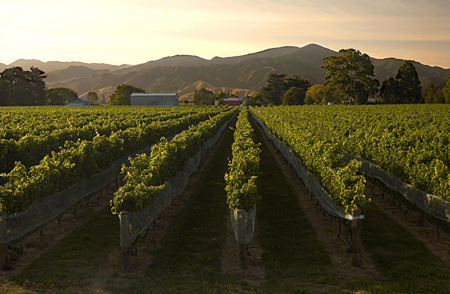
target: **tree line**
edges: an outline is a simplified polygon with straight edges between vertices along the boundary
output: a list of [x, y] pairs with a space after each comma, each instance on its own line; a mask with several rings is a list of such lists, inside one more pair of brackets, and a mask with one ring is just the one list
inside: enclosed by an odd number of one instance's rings
[[[0, 72], [0, 106], [28, 106], [51, 105], [64, 105], [79, 99], [78, 93], [69, 88], [61, 87], [52, 88], [48, 89], [44, 79], [46, 78], [45, 72], [36, 67], [31, 67], [29, 71], [24, 70], [20, 67], [13, 67]], [[143, 89], [125, 84], [119, 84], [116, 88], [114, 93], [110, 95], [108, 105], [130, 105], [130, 97], [132, 92], [146, 92]], [[106, 103], [104, 96], [101, 102], [96, 92], [92, 91], [87, 93], [86, 98], [92, 102], [97, 103]]]
[[432, 84], [422, 87], [421, 83], [413, 63], [406, 60], [399, 68], [396, 76], [387, 79], [380, 83], [374, 76], [374, 67], [368, 55], [354, 49], [341, 49], [338, 56], [330, 56], [323, 58], [326, 64], [322, 66], [326, 71], [324, 84], [311, 85], [309, 81], [297, 76], [289, 78], [284, 74], [270, 74], [267, 80], [267, 86], [263, 87], [261, 92], [251, 97], [246, 97], [245, 105], [283, 105], [344, 103], [353, 104], [363, 104], [368, 102], [370, 97], [378, 103], [396, 104], [401, 103], [450, 103], [450, 78], [443, 84], [436, 87]]
[[[23, 69], [22, 67], [14, 67], [6, 69], [0, 73], [0, 106], [28, 106], [51, 105], [63, 105], [76, 100], [79, 98], [78, 94], [73, 90], [69, 88], [61, 87], [52, 88], [48, 89], [45, 81], [46, 75], [40, 68], [31, 66], [29, 71]], [[87, 99], [93, 102], [98, 102], [99, 98], [96, 92], [90, 91], [92, 92], [87, 93]]]

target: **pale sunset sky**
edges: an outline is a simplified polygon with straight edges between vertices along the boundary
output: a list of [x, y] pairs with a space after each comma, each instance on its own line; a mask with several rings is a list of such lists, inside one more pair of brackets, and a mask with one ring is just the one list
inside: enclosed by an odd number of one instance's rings
[[0, 7], [0, 62], [7, 64], [21, 58], [45, 61], [75, 61], [120, 64], [137, 64], [177, 54], [195, 55], [209, 59], [215, 56], [227, 57], [246, 54], [281, 46], [304, 46], [312, 42], [336, 51], [345, 48], [355, 48], [376, 58], [393, 57], [418, 61], [425, 64], [450, 68], [450, 0], [220, 0], [192, 0], [188, 1], [172, 0], [82, 0], [72, 1], [50, 0], [2, 0]]

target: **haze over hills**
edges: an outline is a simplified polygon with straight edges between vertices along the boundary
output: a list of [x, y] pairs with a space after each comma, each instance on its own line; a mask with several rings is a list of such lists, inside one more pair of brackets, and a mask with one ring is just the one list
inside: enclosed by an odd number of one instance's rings
[[[338, 55], [338, 52], [323, 47], [315, 44], [311, 44], [304, 47], [289, 46], [269, 49], [262, 51], [234, 57], [215, 57], [209, 60], [197, 56], [185, 55], [177, 55], [132, 66], [118, 66], [103, 64], [90, 64], [78, 62], [46, 62], [19, 60], [12, 64], [28, 69], [30, 65], [37, 66], [47, 72], [47, 82], [49, 87], [70, 87], [81, 95], [85, 95], [89, 91], [96, 91], [101, 99], [103, 95], [107, 99], [117, 85], [124, 83], [140, 87], [149, 91], [178, 91], [181, 99], [191, 100], [195, 89], [206, 88], [212, 91], [220, 91], [237, 93], [241, 96], [252, 95], [260, 90], [266, 83], [268, 76], [273, 73], [283, 73], [291, 76], [295, 75], [309, 80], [312, 84], [323, 83], [325, 74], [325, 70], [320, 67], [324, 62], [322, 58], [331, 55]], [[445, 81], [450, 75], [450, 69], [428, 66], [417, 62], [413, 63], [424, 86], [430, 83], [438, 85]], [[404, 60], [392, 58], [380, 59], [371, 58], [375, 69], [375, 76], [380, 82], [390, 77], [394, 77]]]
[[26, 70], [27, 70], [32, 66], [38, 67], [42, 70], [47, 73], [54, 71], [67, 69], [72, 66], [85, 66], [93, 70], [114, 70], [122, 68], [129, 66], [124, 64], [119, 66], [102, 63], [86, 63], [75, 61], [68, 62], [54, 61], [43, 62], [38, 60], [32, 59], [19, 59], [7, 65], [0, 63], [0, 70], [2, 71], [6, 68], [16, 67], [17, 66], [21, 67]]
[[63, 69], [48, 72], [46, 82], [50, 84], [61, 82], [69, 81], [75, 78], [87, 78], [100, 73], [108, 72], [111, 70], [103, 69], [95, 70], [87, 66], [82, 65], [78, 66], [73, 66], [73, 65]]

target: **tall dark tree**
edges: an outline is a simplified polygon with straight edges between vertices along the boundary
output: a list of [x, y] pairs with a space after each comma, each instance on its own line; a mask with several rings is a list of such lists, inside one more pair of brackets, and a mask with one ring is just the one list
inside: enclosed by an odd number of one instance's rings
[[46, 85], [44, 80], [45, 76], [44, 72], [36, 67], [31, 67], [30, 71], [25, 71], [20, 67], [12, 67], [14, 68], [5, 69], [0, 75], [0, 105], [44, 105], [46, 100]]
[[283, 105], [301, 105], [305, 104], [305, 95], [306, 93], [304, 89], [299, 87], [291, 87], [290, 89], [286, 91], [283, 95], [282, 100]]
[[44, 105], [46, 101], [46, 94], [47, 86], [44, 80], [47, 76], [44, 71], [43, 71], [37, 67], [31, 66], [30, 69], [28, 76], [29, 74], [29, 79], [31, 87], [32, 95], [34, 98], [34, 105]]
[[30, 68], [30, 72], [37, 76], [38, 78], [39, 76], [42, 80], [46, 78], [47, 78], [47, 76], [44, 71], [43, 71], [37, 67], [31, 66]]
[[283, 103], [282, 98], [286, 91], [293, 87], [300, 88], [306, 92], [311, 85], [309, 81], [299, 77], [295, 76], [291, 78], [287, 78], [287, 74], [270, 74], [267, 82], [267, 86], [262, 88], [262, 92], [261, 93], [263, 98], [267, 104], [279, 105]]
[[282, 96], [287, 89], [287, 84], [286, 86], [285, 79], [286, 75], [284, 74], [270, 74], [267, 81], [267, 86], [262, 88], [262, 92], [261, 93], [266, 103], [276, 105], [280, 105]]
[[399, 84], [397, 80], [392, 77], [388, 79], [383, 81], [382, 86], [380, 90], [380, 93], [383, 98], [384, 102], [389, 104], [400, 103], [400, 91]]
[[343, 49], [339, 51], [340, 56], [329, 56], [322, 59], [327, 63], [321, 67], [326, 69], [325, 81], [323, 85], [323, 92], [328, 93], [339, 91], [351, 102], [355, 101], [356, 102], [365, 103], [368, 97], [376, 94], [379, 81], [374, 78], [374, 67], [371, 62], [370, 57], [366, 54], [362, 54], [359, 50], [351, 49]]
[[392, 77], [384, 81], [380, 91], [384, 101], [387, 103], [416, 103], [423, 102], [422, 93], [422, 86], [417, 73], [413, 64], [409, 61], [405, 61], [399, 68], [396, 76], [393, 79]]
[[301, 78], [297, 76], [292, 77], [294, 78], [289, 78], [285, 80], [286, 87], [284, 87], [288, 90], [293, 87], [301, 88], [302, 89], [306, 92], [311, 86], [311, 84], [308, 80]]
[[110, 95], [109, 103], [107, 104], [112, 105], [130, 105], [130, 101], [131, 95], [133, 92], [142, 93], [146, 91], [141, 88], [132, 86], [133, 85], [124, 84], [122, 84], [117, 86], [114, 93]]
[[398, 82], [400, 98], [401, 103], [417, 103], [422, 102], [422, 86], [415, 68], [413, 64], [409, 61], [405, 61], [399, 68], [397, 74], [395, 78]]
[[62, 87], [58, 87], [56, 88], [52, 88], [47, 90], [47, 105], [63, 105], [78, 99], [78, 94], [73, 90], [69, 88]]

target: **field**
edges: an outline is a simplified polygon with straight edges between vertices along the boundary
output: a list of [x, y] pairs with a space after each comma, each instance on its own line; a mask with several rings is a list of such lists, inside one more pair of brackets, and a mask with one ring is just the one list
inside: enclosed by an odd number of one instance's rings
[[[450, 128], [449, 106], [445, 105], [380, 106], [307, 106], [250, 108], [251, 112], [275, 135], [292, 149], [292, 153], [317, 180], [336, 204], [338, 214], [322, 209], [305, 180], [301, 180], [268, 138], [258, 122], [250, 117], [255, 141], [261, 149], [256, 187], [261, 200], [257, 205], [255, 234], [248, 247], [246, 271], [239, 268], [239, 246], [236, 242], [231, 224], [224, 179], [232, 153], [237, 110], [223, 107], [123, 107], [64, 108], [60, 107], [24, 108], [0, 108], [0, 154], [1, 158], [0, 205], [3, 212], [2, 222], [8, 229], [2, 235], [2, 244], [9, 243], [8, 262], [1, 272], [0, 293], [369, 293], [450, 293], [450, 245], [448, 220], [431, 216], [449, 198]], [[156, 219], [124, 249], [118, 216], [122, 211], [134, 212], [155, 204], [168, 184], [197, 155], [203, 157], [184, 189]], [[358, 160], [345, 161], [343, 153], [353, 154], [371, 161], [410, 187], [432, 194], [438, 201], [424, 206], [427, 213], [403, 197], [401, 189], [395, 190], [367, 175]], [[76, 199], [67, 202], [66, 207], [31, 226], [17, 225], [10, 230], [11, 219], [50, 197], [60, 196], [84, 182]], [[358, 206], [365, 217], [361, 222], [361, 267], [351, 266], [354, 253], [352, 249], [351, 222], [344, 218]], [[204, 143], [231, 119], [230, 124], [209, 151]], [[129, 272], [123, 270], [124, 254], [130, 256]], [[87, 190], [86, 182], [100, 188]], [[103, 176], [111, 169], [111, 176]]]

